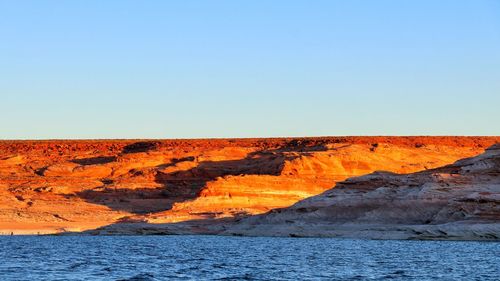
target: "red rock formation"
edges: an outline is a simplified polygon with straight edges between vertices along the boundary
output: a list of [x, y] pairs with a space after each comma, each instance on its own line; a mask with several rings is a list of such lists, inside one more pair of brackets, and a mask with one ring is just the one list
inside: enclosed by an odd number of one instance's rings
[[77, 231], [94, 228], [122, 221], [145, 221], [153, 223], [174, 222], [194, 219], [217, 218], [246, 214], [257, 214], [291, 205], [300, 200], [320, 193], [346, 178], [370, 173], [377, 170], [385, 170], [400, 173], [408, 173], [438, 167], [482, 152], [485, 147], [500, 141], [500, 137], [327, 137], [319, 138], [173, 140], [0, 141], [0, 233], [49, 233], [72, 230]]
[[398, 174], [387, 172], [377, 172], [339, 182], [336, 187], [316, 196], [301, 201], [288, 208], [274, 210], [264, 215], [243, 219], [223, 233], [227, 234], [279, 236], [314, 236], [380, 238], [385, 239], [456, 239], [479, 240], [500, 240], [500, 144], [491, 147], [479, 156], [461, 160], [451, 165], [409, 174]]

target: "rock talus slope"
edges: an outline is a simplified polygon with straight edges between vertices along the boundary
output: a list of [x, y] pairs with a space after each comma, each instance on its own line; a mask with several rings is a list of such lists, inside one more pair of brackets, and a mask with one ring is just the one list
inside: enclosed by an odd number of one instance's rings
[[152, 225], [198, 220], [219, 219], [261, 214], [276, 208], [287, 207], [301, 200], [321, 193], [347, 178], [364, 175], [381, 169], [395, 173], [411, 173], [442, 166], [483, 152], [486, 147], [500, 141], [500, 137], [326, 137], [322, 138], [180, 140], [158, 140], [0, 141], [0, 233], [53, 233], [94, 229], [107, 225], [140, 222]]
[[458, 161], [444, 167], [407, 174], [398, 174], [387, 172], [376, 172], [337, 183], [336, 187], [316, 196], [301, 201], [288, 208], [274, 210], [264, 215], [243, 219], [226, 231], [226, 234], [284, 236], [308, 236], [355, 237], [389, 239], [453, 239], [500, 240], [500, 144], [489, 148], [482, 155]]

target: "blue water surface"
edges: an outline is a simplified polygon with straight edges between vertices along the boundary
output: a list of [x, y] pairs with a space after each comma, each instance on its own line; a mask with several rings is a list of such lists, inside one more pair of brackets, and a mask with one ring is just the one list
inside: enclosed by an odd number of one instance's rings
[[484, 242], [417, 241], [388, 241], [311, 238], [268, 238], [201, 236], [1, 236], [0, 241], [0, 280], [7, 280], [389, 280], [500, 280], [500, 243]]

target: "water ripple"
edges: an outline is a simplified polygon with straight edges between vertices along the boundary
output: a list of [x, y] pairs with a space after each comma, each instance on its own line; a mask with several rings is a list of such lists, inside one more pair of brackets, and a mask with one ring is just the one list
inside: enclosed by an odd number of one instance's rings
[[39, 236], [2, 236], [0, 240], [0, 280], [211, 280], [431, 280], [435, 279], [450, 280], [496, 280], [500, 273], [500, 243], [433, 241], [385, 241], [305, 238], [300, 239], [200, 236], [80, 236], [69, 237]]

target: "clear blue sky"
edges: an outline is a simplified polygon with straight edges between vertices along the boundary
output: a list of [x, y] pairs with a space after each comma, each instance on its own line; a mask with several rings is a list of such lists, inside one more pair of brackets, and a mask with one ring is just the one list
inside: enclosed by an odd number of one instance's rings
[[172, 138], [346, 135], [500, 135], [500, 1], [491, 0], [337, 1], [255, 1], [201, 1], [180, 0], [176, 1], [24, 1], [0, 0], [0, 139], [76, 138]]

